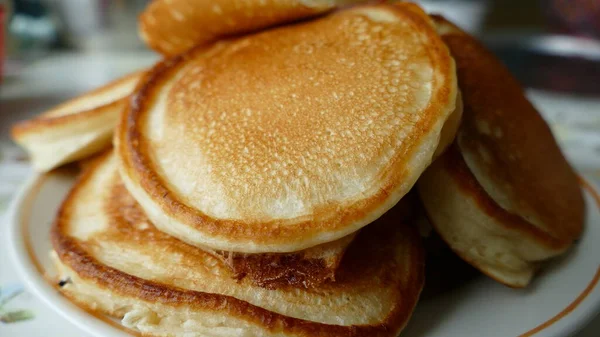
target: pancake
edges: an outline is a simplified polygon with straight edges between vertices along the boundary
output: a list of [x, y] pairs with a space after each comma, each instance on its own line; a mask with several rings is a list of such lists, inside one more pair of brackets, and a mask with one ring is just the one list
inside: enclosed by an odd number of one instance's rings
[[421, 195], [429, 216], [439, 234], [457, 254], [489, 276], [511, 287], [524, 287], [530, 282], [539, 262], [563, 253], [581, 234], [584, 220], [584, 202], [576, 175], [563, 156], [549, 128], [532, 104], [527, 100], [521, 87], [504, 66], [476, 40], [439, 16], [435, 21], [457, 64], [457, 74], [464, 104], [463, 118], [454, 145], [424, 173], [418, 184]]
[[355, 7], [312, 21], [278, 28], [196, 49], [158, 65], [148, 75], [120, 124], [115, 137], [121, 175], [127, 188], [158, 229], [195, 246], [242, 253], [277, 253], [297, 251], [342, 238], [372, 222], [393, 206], [407, 193], [430, 162], [439, 144], [442, 127], [455, 109], [457, 94], [454, 63], [428, 16], [415, 5], [405, 4], [400, 6], [382, 5]]
[[405, 325], [418, 299], [424, 280], [424, 256], [417, 231], [404, 220], [411, 214], [400, 215], [402, 207], [388, 213], [360, 232], [347, 251], [337, 273], [336, 282], [323, 284], [313, 289], [287, 287], [275, 290], [258, 287], [244, 279], [239, 280], [217, 259], [202, 250], [184, 243], [157, 230], [129, 195], [120, 180], [115, 157], [108, 153], [86, 168], [59, 210], [51, 235], [55, 252], [54, 259], [59, 271], [56, 281], [62, 293], [84, 308], [119, 318], [127, 328], [152, 336], [361, 336], [396, 336]]
[[[286, 253], [270, 253], [248, 254], [214, 250], [204, 247], [202, 249], [220, 260], [224, 265], [228, 267], [235, 279], [246, 279], [255, 285], [262, 287], [273, 289], [290, 286], [295, 287], [313, 288], [322, 283], [335, 281], [336, 272], [346, 250], [356, 236], [356, 232], [338, 240], [313, 247], [298, 252]], [[121, 201], [120, 207], [139, 207], [133, 198], [130, 197]], [[95, 157], [80, 162], [83, 170], [95, 162]], [[402, 205], [410, 205], [409, 201], [405, 201]], [[407, 213], [408, 210], [401, 210]]]
[[137, 72], [124, 77], [69, 101], [41, 114], [35, 118], [20, 122], [12, 127], [12, 138], [28, 152], [33, 166], [38, 171], [48, 171], [61, 165], [84, 158], [109, 147], [112, 141], [112, 135], [120, 113], [127, 104], [127, 98], [133, 91], [142, 72]]
[[213, 42], [227, 36], [248, 33], [276, 25], [311, 17], [317, 16], [332, 10], [337, 6], [358, 1], [346, 0], [229, 0], [225, 1], [193, 0], [153, 0], [139, 17], [139, 34], [149, 47], [166, 56], [171, 56], [179, 54], [195, 46]]

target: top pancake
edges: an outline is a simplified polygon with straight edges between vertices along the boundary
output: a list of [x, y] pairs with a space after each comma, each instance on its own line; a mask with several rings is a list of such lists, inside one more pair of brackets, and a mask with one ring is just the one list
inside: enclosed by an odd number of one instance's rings
[[159, 65], [149, 74], [120, 125], [116, 138], [122, 176], [127, 187], [159, 229], [194, 245], [247, 253], [296, 251], [341, 238], [370, 223], [390, 208], [411, 188], [418, 177], [429, 164], [438, 145], [442, 126], [454, 110], [457, 93], [454, 65], [447, 49], [436, 33], [429, 17], [414, 5], [406, 4], [397, 7], [385, 5], [356, 7], [313, 21], [279, 28], [195, 50]]
[[139, 17], [139, 31], [142, 38], [151, 48], [166, 56], [177, 55], [195, 46], [215, 41], [226, 36], [236, 35], [250, 32], [276, 25], [318, 15], [334, 9], [336, 5], [355, 2], [350, 0], [219, 0], [153, 0]]
[[584, 215], [584, 201], [576, 175], [562, 154], [547, 124], [525, 96], [523, 90], [504, 65], [477, 41], [442, 18], [436, 18], [440, 33], [456, 61], [459, 84], [463, 95], [464, 109], [462, 124], [456, 138], [460, 151], [469, 169], [486, 193], [502, 208], [510, 213], [518, 215], [534, 226], [566, 244], [579, 236], [582, 230]]

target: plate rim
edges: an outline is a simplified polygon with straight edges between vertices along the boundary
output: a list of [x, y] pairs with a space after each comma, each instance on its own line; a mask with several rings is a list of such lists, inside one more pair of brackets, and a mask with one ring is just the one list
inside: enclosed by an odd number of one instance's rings
[[37, 263], [31, 255], [27, 246], [25, 229], [30, 229], [22, 227], [24, 210], [30, 205], [39, 191], [37, 190], [53, 172], [48, 173], [35, 173], [26, 180], [13, 199], [7, 212], [8, 232], [7, 236], [9, 256], [20, 278], [26, 287], [30, 291], [47, 306], [73, 325], [95, 337], [105, 337], [109, 336], [122, 337], [131, 337], [132, 335], [115, 327], [89, 312], [78, 306], [59, 293], [47, 280], [38, 268]]
[[[48, 173], [33, 173], [19, 189], [10, 203], [6, 216], [8, 234], [6, 238], [9, 256], [20, 278], [28, 289], [49, 308], [80, 329], [96, 337], [116, 336], [121, 337], [130, 337], [135, 331], [127, 332], [124, 327], [117, 327], [94, 314], [76, 305], [59, 293], [47, 280], [39, 269], [38, 262], [31, 254], [29, 250], [26, 236], [29, 228], [24, 228], [23, 223], [28, 221], [23, 220], [25, 210], [29, 210], [42, 185], [54, 172]], [[570, 336], [590, 323], [593, 318], [600, 314], [600, 291], [598, 291], [600, 282], [600, 263], [594, 275], [583, 290], [563, 309], [553, 316], [515, 337], [526, 337], [535, 336], [545, 331], [548, 337]], [[600, 187], [596, 183], [580, 174], [579, 179], [582, 190], [589, 195], [600, 213]], [[573, 315], [585, 300], [591, 300], [589, 307], [586, 311], [579, 310], [578, 315]]]

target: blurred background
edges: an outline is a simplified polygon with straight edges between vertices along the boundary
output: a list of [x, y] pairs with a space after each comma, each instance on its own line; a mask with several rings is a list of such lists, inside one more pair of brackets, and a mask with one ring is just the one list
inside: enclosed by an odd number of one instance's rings
[[[430, 11], [443, 14], [471, 32], [478, 35], [507, 62], [526, 86], [561, 91], [600, 95], [600, 86], [593, 83], [600, 73], [597, 63], [600, 59], [600, 49], [597, 40], [600, 36], [600, 0], [427, 0], [417, 1]], [[149, 0], [1, 0], [4, 34], [4, 77], [17, 76], [21, 68], [42, 58], [60, 53], [79, 53], [88, 55], [92, 53], [142, 53], [146, 51], [137, 35], [136, 18]]]
[[[551, 123], [556, 133], [586, 167], [600, 168], [600, 0], [416, 0], [429, 11], [443, 14], [465, 29], [481, 38], [508, 66], [528, 90], [529, 95]], [[0, 141], [8, 142], [9, 125], [16, 120], [23, 119], [64, 100], [91, 89], [121, 75], [149, 65], [158, 60], [158, 56], [146, 48], [137, 36], [137, 16], [149, 0], [0, 0], [0, 114]]]

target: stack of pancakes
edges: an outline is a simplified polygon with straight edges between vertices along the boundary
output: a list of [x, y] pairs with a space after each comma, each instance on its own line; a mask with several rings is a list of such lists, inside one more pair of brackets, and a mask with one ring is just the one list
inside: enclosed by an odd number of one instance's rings
[[[563, 253], [581, 233], [584, 205], [575, 174], [561, 154], [548, 128], [505, 68], [473, 38], [442, 18], [428, 16], [417, 5], [407, 3], [359, 5], [344, 1], [259, 0], [211, 1], [155, 0], [140, 17], [140, 33], [149, 46], [165, 56], [151, 69], [132, 75], [14, 127], [13, 137], [29, 151], [36, 168], [43, 171], [99, 153], [86, 161], [81, 174], [56, 216], [52, 236], [59, 288], [63, 294], [82, 307], [122, 319], [124, 327], [151, 336], [397, 336], [409, 319], [423, 287], [425, 255], [417, 224], [423, 222], [418, 210], [423, 209], [438, 234], [459, 256], [483, 272], [508, 285], [522, 288], [529, 282], [538, 262]], [[423, 205], [410, 190], [416, 185]]]

